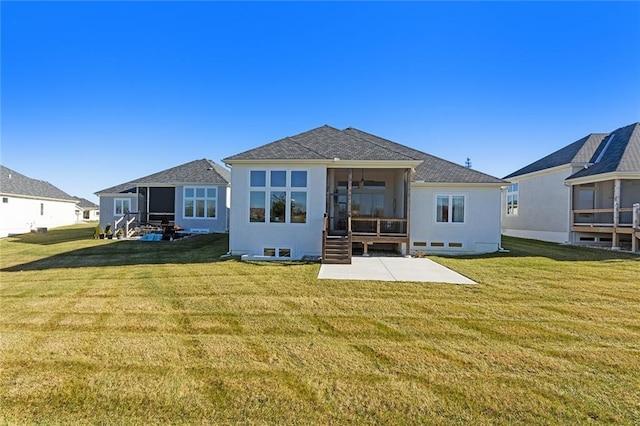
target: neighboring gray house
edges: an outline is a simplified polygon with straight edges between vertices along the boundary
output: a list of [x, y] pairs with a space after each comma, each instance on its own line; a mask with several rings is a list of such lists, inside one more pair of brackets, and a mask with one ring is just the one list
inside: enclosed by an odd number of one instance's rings
[[77, 221], [95, 221], [99, 220], [99, 206], [96, 204], [84, 198], [74, 196], [73, 198], [77, 200], [76, 211], [76, 217]]
[[48, 182], [28, 177], [4, 166], [0, 166], [0, 238], [15, 234], [26, 233], [39, 228], [50, 228], [74, 224], [76, 220], [76, 200], [70, 195]]
[[231, 166], [232, 186], [230, 229], [230, 251], [234, 254], [265, 258], [300, 258], [306, 256], [322, 256], [325, 263], [349, 263], [354, 250], [366, 254], [372, 249], [389, 250], [407, 254], [416, 252], [461, 254], [494, 252], [500, 248], [500, 188], [506, 185], [505, 181], [353, 128], [339, 130], [326, 125], [300, 134], [282, 139], [224, 159], [225, 163]]
[[637, 250], [640, 233], [638, 226], [638, 212], [634, 213], [634, 205], [640, 203], [640, 123], [635, 123], [607, 133], [591, 134], [505, 177], [511, 184], [503, 193], [502, 225], [504, 234], [514, 236], [563, 243], [626, 247]]
[[122, 184], [96, 192], [100, 200], [100, 224], [104, 229], [107, 224], [120, 224], [125, 216], [127, 221], [133, 219], [140, 224], [160, 225], [164, 221], [192, 232], [214, 233], [228, 231], [228, 215], [230, 178], [228, 170], [207, 159], [200, 159]]

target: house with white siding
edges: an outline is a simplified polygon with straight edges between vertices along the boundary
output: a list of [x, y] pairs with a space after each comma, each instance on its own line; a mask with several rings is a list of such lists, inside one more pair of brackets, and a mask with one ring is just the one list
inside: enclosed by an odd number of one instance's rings
[[189, 232], [210, 233], [220, 233], [228, 231], [228, 211], [230, 178], [228, 170], [208, 159], [200, 159], [171, 168], [99, 191], [95, 193], [100, 199], [100, 210], [99, 219], [102, 229], [109, 223], [115, 230], [125, 226], [152, 225], [159, 226], [163, 223], [181, 228]]
[[640, 203], [640, 123], [635, 123], [607, 133], [592, 133], [504, 177], [511, 185], [502, 192], [502, 227], [505, 235], [562, 243], [582, 245], [593, 245], [616, 248], [627, 248], [634, 251], [640, 250], [640, 220], [638, 210]]
[[0, 238], [6, 237], [10, 235], [26, 233], [35, 230], [41, 230], [74, 224], [76, 220], [76, 199], [48, 182], [28, 177], [4, 166], [0, 166]]
[[224, 163], [231, 168], [231, 183], [230, 250], [232, 254], [256, 258], [286, 259], [321, 256], [324, 263], [350, 263], [353, 253], [369, 254], [373, 250], [408, 254], [425, 253], [472, 254], [494, 252], [500, 248], [500, 190], [507, 182], [374, 135], [352, 128], [340, 130], [327, 125], [276, 141], [224, 159]]
[[77, 200], [76, 211], [77, 222], [86, 221], [99, 221], [99, 206], [96, 204], [84, 198], [73, 196]]

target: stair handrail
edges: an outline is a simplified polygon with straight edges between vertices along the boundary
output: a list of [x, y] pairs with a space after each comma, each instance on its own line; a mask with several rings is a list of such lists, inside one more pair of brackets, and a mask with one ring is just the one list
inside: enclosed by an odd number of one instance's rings
[[129, 227], [133, 222], [137, 220], [139, 213], [140, 212], [128, 212], [114, 221], [114, 229], [118, 229], [118, 225], [123, 221], [124, 221], [125, 234], [128, 238], [129, 236]]

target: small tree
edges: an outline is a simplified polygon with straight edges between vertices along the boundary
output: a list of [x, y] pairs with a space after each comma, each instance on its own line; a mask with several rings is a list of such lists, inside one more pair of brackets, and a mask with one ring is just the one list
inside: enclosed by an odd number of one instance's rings
[[104, 231], [99, 224], [95, 227], [94, 232], [93, 236], [94, 238], [95, 239], [99, 239], [104, 237]]

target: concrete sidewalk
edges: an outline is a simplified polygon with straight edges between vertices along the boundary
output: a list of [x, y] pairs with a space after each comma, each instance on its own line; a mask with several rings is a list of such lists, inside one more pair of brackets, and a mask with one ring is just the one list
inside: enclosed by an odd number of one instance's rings
[[382, 257], [353, 257], [351, 265], [333, 264], [322, 264], [318, 275], [318, 279], [363, 280], [427, 282], [461, 284], [478, 284], [456, 272], [426, 258]]

